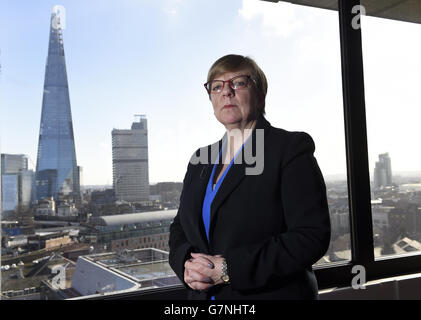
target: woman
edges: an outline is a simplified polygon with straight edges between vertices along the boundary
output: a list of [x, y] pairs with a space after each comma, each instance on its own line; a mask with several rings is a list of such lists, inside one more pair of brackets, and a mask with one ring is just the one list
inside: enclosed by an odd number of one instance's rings
[[[179, 210], [170, 228], [170, 265], [188, 289], [190, 299], [317, 299], [317, 283], [311, 266], [327, 252], [330, 238], [330, 222], [324, 180], [313, 154], [315, 148], [312, 138], [304, 132], [291, 132], [272, 127], [265, 117], [266, 78], [263, 72], [252, 59], [238, 55], [227, 55], [217, 60], [210, 68], [205, 86], [214, 110], [215, 117], [228, 130], [223, 138], [216, 144], [197, 150], [189, 163], [183, 184]], [[250, 163], [251, 158], [255, 160], [253, 173]]]

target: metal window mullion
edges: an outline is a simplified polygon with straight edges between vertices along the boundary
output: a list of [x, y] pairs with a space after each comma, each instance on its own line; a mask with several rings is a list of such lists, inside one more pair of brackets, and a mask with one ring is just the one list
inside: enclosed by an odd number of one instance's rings
[[352, 264], [361, 264], [366, 266], [374, 262], [373, 230], [372, 223], [370, 187], [366, 123], [363, 68], [361, 33], [361, 28], [353, 28], [352, 23], [355, 16], [352, 12], [353, 7], [360, 4], [360, 0], [338, 0], [342, 73], [343, 96], [347, 163], [347, 167], [350, 219]]

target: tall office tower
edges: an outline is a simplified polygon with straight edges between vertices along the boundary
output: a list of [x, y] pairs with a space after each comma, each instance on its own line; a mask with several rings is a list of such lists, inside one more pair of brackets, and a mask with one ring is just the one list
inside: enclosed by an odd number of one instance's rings
[[391, 159], [388, 154], [389, 153], [385, 153], [383, 154], [379, 154], [379, 161], [375, 163], [374, 174], [374, 187], [378, 189], [384, 187], [393, 185], [392, 184], [392, 176], [391, 163]]
[[134, 122], [129, 130], [112, 129], [112, 146], [113, 168], [113, 182], [116, 198], [117, 200], [131, 202], [138, 202], [149, 201], [149, 186], [148, 163], [148, 148], [147, 125], [147, 120], [144, 115], [140, 115], [139, 122]]
[[20, 172], [18, 171], [28, 170], [28, 158], [26, 155], [20, 154], [1, 154], [1, 160], [2, 174], [15, 173]]
[[1, 196], [1, 200], [3, 213], [14, 212], [18, 207], [19, 195], [18, 184], [19, 186], [18, 178], [18, 174], [1, 174], [1, 187], [2, 191]]
[[60, 15], [53, 10], [51, 17], [51, 21], [48, 54], [45, 75], [42, 111], [40, 126], [36, 171], [36, 200], [40, 201], [45, 198], [53, 197], [56, 202], [63, 202], [80, 204], [80, 194], [79, 173], [76, 158], [69, 93], [62, 34], [62, 26], [60, 22]]
[[30, 207], [32, 198], [32, 190], [34, 173], [32, 170], [28, 170], [28, 156], [21, 154], [1, 154], [1, 183], [2, 187], [1, 198], [2, 207], [5, 212], [12, 211], [16, 211], [18, 208], [22, 210], [28, 209]]

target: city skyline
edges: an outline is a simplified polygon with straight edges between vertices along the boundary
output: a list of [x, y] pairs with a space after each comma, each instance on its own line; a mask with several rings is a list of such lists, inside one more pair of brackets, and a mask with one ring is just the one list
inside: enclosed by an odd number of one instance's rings
[[[84, 170], [83, 178], [86, 185], [112, 185], [111, 129], [128, 127], [134, 114], [146, 114], [149, 120], [150, 182], [169, 181], [182, 181], [190, 157], [197, 148], [214, 142], [222, 137], [224, 129], [214, 118], [211, 105], [202, 86], [209, 67], [219, 56], [233, 52], [251, 56], [261, 65], [269, 80], [269, 90], [267, 98], [267, 119], [275, 126], [290, 130], [307, 131], [316, 142], [316, 156], [325, 177], [335, 174], [346, 176], [339, 41], [336, 12], [290, 5], [286, 3], [271, 4], [253, 1], [233, 1], [225, 5], [225, 13], [221, 14], [216, 3], [170, 0], [155, 4], [143, 1], [136, 3], [127, 0], [118, 3], [93, 1], [83, 6], [81, 2], [61, 1], [66, 13], [66, 28], [63, 33], [64, 38], [78, 163]], [[31, 169], [35, 167], [37, 134], [40, 115], [49, 17], [52, 7], [57, 3], [49, 1], [34, 5], [29, 1], [7, 2], [0, 4], [1, 70], [1, 120], [0, 145], [2, 153], [29, 155]], [[400, 142], [403, 136], [412, 137], [419, 110], [414, 112], [412, 97], [389, 91], [395, 99], [388, 99], [376, 93], [387, 86], [387, 79], [379, 79], [377, 67], [369, 67], [374, 58], [386, 67], [389, 57], [405, 55], [401, 70], [411, 75], [407, 83], [415, 84], [417, 56], [421, 46], [410, 42], [421, 26], [394, 21], [363, 17], [363, 44], [370, 39], [371, 44], [386, 27], [397, 46], [365, 47], [365, 78], [370, 171], [372, 176], [377, 155], [388, 151], [394, 162], [394, 173], [420, 170], [416, 160], [420, 158], [419, 151]], [[400, 110], [411, 110], [410, 117], [404, 118], [410, 124], [393, 129], [395, 113], [391, 107], [395, 105], [399, 96]], [[218, 40], [209, 42], [209, 37], [203, 33], [202, 25], [214, 25]], [[398, 39], [402, 32], [410, 35], [406, 48], [404, 39]], [[399, 88], [409, 92], [412, 88]], [[19, 6], [28, 10], [18, 10]], [[380, 116], [382, 121], [374, 121]], [[172, 166], [167, 166], [170, 158]], [[225, 23], [220, 26], [219, 19]]]

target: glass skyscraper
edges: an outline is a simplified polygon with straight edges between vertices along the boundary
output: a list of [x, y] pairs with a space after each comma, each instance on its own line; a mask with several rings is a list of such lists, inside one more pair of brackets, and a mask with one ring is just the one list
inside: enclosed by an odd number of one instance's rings
[[33, 182], [34, 173], [32, 170], [28, 170], [28, 156], [21, 154], [1, 154], [1, 186], [2, 184], [1, 200], [2, 206], [4, 211], [14, 211], [18, 209], [23, 210], [29, 208], [32, 202]]
[[39, 200], [49, 197], [53, 197], [55, 201], [64, 201], [77, 204], [80, 202], [80, 193], [79, 170], [77, 165], [74, 140], [69, 93], [62, 34], [62, 26], [60, 22], [60, 13], [54, 10], [51, 16], [51, 21], [48, 54], [45, 75], [43, 96], [36, 169], [36, 199]]
[[390, 186], [392, 185], [392, 180], [391, 159], [388, 153], [383, 153], [385, 154], [379, 154], [379, 161], [375, 163], [374, 174], [374, 186], [377, 190], [383, 187]]
[[131, 202], [142, 202], [149, 201], [149, 191], [148, 156], [148, 141], [147, 120], [145, 115], [140, 115], [139, 122], [132, 123], [131, 129], [112, 129], [112, 147], [113, 169], [113, 181], [115, 193], [117, 200]]

